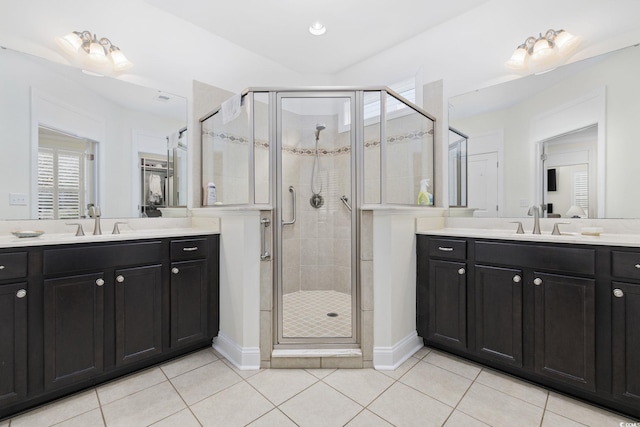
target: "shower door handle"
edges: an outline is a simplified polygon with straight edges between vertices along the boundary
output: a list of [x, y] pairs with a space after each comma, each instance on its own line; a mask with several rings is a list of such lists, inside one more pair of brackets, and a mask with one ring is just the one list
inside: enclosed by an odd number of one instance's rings
[[292, 219], [289, 221], [282, 221], [282, 225], [291, 225], [295, 224], [296, 220], [296, 194], [295, 189], [293, 186], [289, 186], [289, 190], [292, 194], [292, 214], [293, 212]]
[[269, 261], [271, 258], [271, 254], [267, 251], [266, 244], [266, 229], [271, 223], [270, 218], [265, 217], [260, 219], [262, 231], [261, 236], [261, 247], [262, 245], [260, 259], [262, 261]]
[[345, 194], [340, 197], [340, 199], [345, 206], [349, 211], [350, 213], [352, 210], [352, 208], [348, 201], [348, 199]]

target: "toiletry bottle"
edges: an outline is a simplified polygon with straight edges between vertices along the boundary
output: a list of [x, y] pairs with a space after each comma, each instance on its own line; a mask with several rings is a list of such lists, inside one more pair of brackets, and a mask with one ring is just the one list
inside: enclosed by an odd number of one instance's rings
[[216, 188], [214, 183], [210, 181], [207, 185], [207, 206], [211, 206], [215, 204], [217, 200]]
[[433, 196], [428, 190], [429, 183], [430, 179], [422, 179], [420, 182], [420, 191], [418, 195], [417, 203], [420, 205], [433, 205]]

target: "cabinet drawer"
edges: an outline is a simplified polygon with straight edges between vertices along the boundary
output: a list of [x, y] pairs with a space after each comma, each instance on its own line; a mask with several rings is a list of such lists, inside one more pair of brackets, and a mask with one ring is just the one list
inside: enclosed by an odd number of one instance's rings
[[595, 275], [595, 250], [590, 249], [549, 246], [527, 245], [477, 241], [475, 246], [476, 250], [476, 263], [514, 266], [518, 268], [530, 268], [549, 271], [566, 272], [589, 275]]
[[429, 256], [432, 257], [460, 260], [466, 260], [466, 240], [442, 239], [429, 239]]
[[203, 238], [195, 239], [173, 240], [171, 243], [171, 260], [186, 260], [206, 257], [208, 250], [207, 243], [207, 239]]
[[616, 277], [625, 278], [635, 280], [640, 280], [640, 252], [630, 252], [612, 251], [612, 275]]
[[60, 249], [44, 250], [43, 255], [43, 273], [47, 275], [80, 271], [101, 271], [108, 268], [150, 264], [160, 264], [162, 260], [162, 243], [158, 241], [151, 241], [122, 244], [98, 246], [85, 246]]
[[16, 252], [14, 253], [6, 253], [0, 254], [0, 280], [22, 278], [27, 276], [27, 252]]

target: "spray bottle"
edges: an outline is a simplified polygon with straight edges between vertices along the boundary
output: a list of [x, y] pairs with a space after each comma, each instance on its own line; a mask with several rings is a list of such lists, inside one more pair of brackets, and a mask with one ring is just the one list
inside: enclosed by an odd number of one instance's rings
[[418, 205], [429, 205], [429, 206], [433, 205], [433, 196], [428, 190], [429, 185], [430, 181], [429, 179], [422, 179], [420, 182], [420, 191], [418, 195], [417, 201]]

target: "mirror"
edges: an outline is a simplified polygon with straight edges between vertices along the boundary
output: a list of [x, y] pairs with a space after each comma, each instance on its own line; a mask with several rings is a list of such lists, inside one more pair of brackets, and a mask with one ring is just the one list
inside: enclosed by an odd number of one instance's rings
[[[87, 216], [87, 206], [94, 204], [100, 206], [103, 218], [141, 217], [142, 207], [149, 198], [149, 175], [146, 181], [141, 157], [164, 161], [165, 171], [152, 177], [156, 208], [165, 216], [186, 215], [186, 143], [187, 103], [185, 98], [136, 85], [113, 78], [88, 75], [77, 69], [1, 47], [0, 52], [0, 130], [2, 130], [0, 168], [3, 178], [0, 182], [0, 219], [70, 218]], [[182, 205], [181, 209], [163, 209]]]
[[[553, 216], [568, 217], [572, 206], [579, 206], [588, 218], [640, 218], [640, 199], [629, 192], [640, 180], [640, 171], [636, 165], [640, 150], [640, 144], [635, 143], [637, 115], [640, 110], [640, 48], [633, 46], [564, 66], [543, 74], [533, 75], [454, 97], [449, 100], [449, 125], [468, 136], [468, 209], [473, 216], [504, 217], [526, 217], [529, 205], [551, 202]], [[551, 168], [555, 170], [557, 191], [547, 191]], [[576, 142], [585, 133], [587, 142]], [[580, 165], [581, 171], [575, 170]]]

